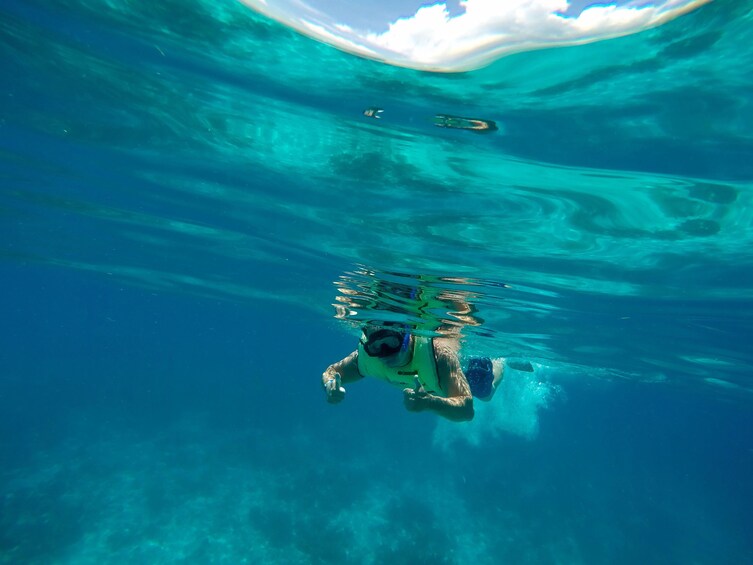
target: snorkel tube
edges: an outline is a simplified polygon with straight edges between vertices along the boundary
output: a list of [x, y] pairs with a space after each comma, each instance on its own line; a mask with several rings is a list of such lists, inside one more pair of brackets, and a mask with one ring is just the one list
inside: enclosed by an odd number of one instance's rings
[[[403, 324], [405, 334], [403, 340], [400, 351], [403, 353], [407, 351], [410, 345], [411, 331], [411, 327], [407, 324]], [[410, 300], [415, 301], [417, 293], [416, 287], [412, 287], [410, 291]]]
[[400, 352], [403, 353], [407, 351], [410, 345], [410, 343], [411, 333], [409, 328], [406, 324], [405, 329], [405, 333], [401, 346]]

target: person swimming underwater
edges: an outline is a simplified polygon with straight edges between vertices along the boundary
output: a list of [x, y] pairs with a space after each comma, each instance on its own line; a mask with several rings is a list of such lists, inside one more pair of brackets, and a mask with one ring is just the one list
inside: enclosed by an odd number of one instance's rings
[[322, 375], [322, 383], [329, 403], [340, 403], [345, 397], [344, 383], [351, 383], [366, 377], [377, 378], [403, 388], [404, 402], [407, 411], [418, 412], [427, 410], [454, 421], [468, 421], [474, 417], [473, 396], [486, 401], [491, 399], [503, 377], [504, 360], [484, 358], [471, 359], [466, 371], [462, 370], [457, 353], [459, 346], [457, 338], [437, 337], [425, 337], [413, 334], [407, 325], [388, 322], [368, 322], [363, 326], [358, 348], [344, 359], [329, 366]]

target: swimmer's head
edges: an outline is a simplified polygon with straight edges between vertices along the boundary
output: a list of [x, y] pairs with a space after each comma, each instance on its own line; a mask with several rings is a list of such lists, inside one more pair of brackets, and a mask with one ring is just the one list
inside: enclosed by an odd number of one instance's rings
[[409, 328], [404, 324], [391, 322], [377, 323], [369, 322], [362, 329], [363, 334], [361, 339], [361, 343], [365, 352], [372, 357], [384, 358], [395, 355], [408, 349], [410, 342], [410, 335]]

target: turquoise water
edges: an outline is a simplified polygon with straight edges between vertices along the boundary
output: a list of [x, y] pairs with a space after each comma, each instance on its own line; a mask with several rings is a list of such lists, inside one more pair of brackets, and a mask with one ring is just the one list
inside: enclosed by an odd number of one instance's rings
[[[742, 563], [752, 559], [753, 445], [751, 322], [753, 311], [753, 105], [753, 14], [745, 2], [716, 1], [657, 29], [600, 43], [516, 54], [469, 73], [431, 74], [360, 59], [289, 31], [237, 2], [76, 0], [7, 0], [0, 8], [2, 75], [0, 126], [0, 270], [3, 345], [0, 349], [0, 563]], [[354, 349], [358, 322], [386, 309], [398, 320], [418, 315], [404, 296], [414, 290], [455, 296], [473, 307], [473, 324], [462, 323], [464, 352], [531, 361], [534, 373], [510, 370], [492, 404], [478, 404], [474, 422], [457, 425], [404, 411], [400, 391], [371, 381], [353, 384], [342, 407], [327, 406], [318, 381], [322, 370]], [[434, 127], [436, 113], [494, 120], [500, 129], [488, 135]], [[385, 109], [379, 121], [362, 116], [370, 105]], [[424, 315], [457, 322], [449, 308]]]

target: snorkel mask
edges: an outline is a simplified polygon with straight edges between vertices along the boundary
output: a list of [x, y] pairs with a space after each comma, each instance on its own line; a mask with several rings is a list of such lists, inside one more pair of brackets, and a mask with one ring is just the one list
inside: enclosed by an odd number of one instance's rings
[[372, 325], [370, 324], [364, 328], [361, 343], [365, 352], [371, 357], [384, 358], [389, 357], [401, 352], [407, 351], [410, 344], [410, 333], [408, 328], [405, 324], [388, 323], [384, 323], [382, 328], [367, 332], [367, 328]]

